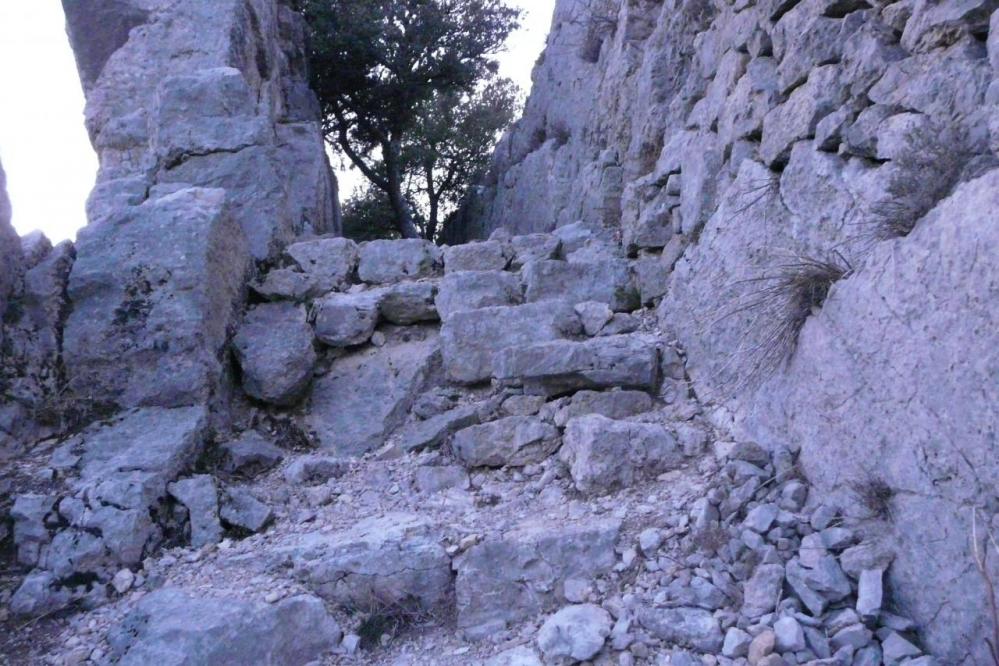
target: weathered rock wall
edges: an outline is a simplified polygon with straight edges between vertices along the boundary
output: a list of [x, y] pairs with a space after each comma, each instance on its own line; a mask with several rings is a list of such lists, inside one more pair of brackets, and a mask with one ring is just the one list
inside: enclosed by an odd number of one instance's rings
[[86, 124], [100, 159], [98, 181], [88, 203], [89, 226], [79, 233], [79, 258], [67, 288], [74, 307], [65, 330], [65, 360], [69, 385], [88, 400], [122, 406], [176, 406], [202, 403], [216, 392], [223, 367], [223, 349], [252, 259], [267, 260], [297, 236], [340, 232], [335, 180], [325, 157], [316, 99], [308, 88], [301, 17], [277, 0], [170, 1], [160, 0], [64, 0], [67, 23], [87, 97]]
[[[14, 288], [21, 267], [22, 259], [20, 242], [16, 233], [11, 225], [12, 211], [11, 204], [6, 191], [6, 175], [0, 163], [0, 318], [5, 313], [8, 300]], [[0, 345], [3, 341], [2, 330], [0, 331]]]
[[987, 595], [970, 547], [973, 511], [979, 527], [995, 524], [996, 466], [994, 379], [998, 360], [990, 333], [995, 316], [994, 234], [989, 220], [999, 189], [996, 154], [999, 149], [997, 3], [991, 0], [954, 3], [923, 0], [776, 0], [629, 2], [559, 1], [548, 48], [534, 74], [535, 87], [523, 118], [499, 146], [492, 170], [467, 211], [473, 238], [503, 226], [525, 233], [581, 221], [618, 232], [630, 252], [639, 254], [645, 277], [661, 284], [660, 320], [686, 351], [687, 370], [699, 399], [714, 407], [716, 422], [768, 445], [801, 447], [804, 472], [855, 514], [875, 517], [867, 490], [890, 487], [884, 531], [897, 550], [891, 573], [896, 602], [919, 621], [931, 649], [947, 664], [986, 661]]

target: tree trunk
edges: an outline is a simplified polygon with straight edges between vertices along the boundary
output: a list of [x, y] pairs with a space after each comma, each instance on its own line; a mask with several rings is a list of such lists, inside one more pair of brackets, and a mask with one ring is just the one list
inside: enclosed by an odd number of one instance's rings
[[408, 205], [402, 193], [403, 180], [399, 163], [399, 154], [398, 147], [392, 142], [383, 143], [383, 157], [387, 173], [388, 194], [395, 217], [395, 224], [398, 230], [404, 238], [419, 238], [420, 236], [412, 219]]
[[429, 215], [426, 228], [426, 239], [434, 242], [437, 231], [439, 222], [439, 205], [440, 193], [435, 191], [432, 164], [426, 164], [424, 167], [427, 186], [427, 194], [429, 202]]

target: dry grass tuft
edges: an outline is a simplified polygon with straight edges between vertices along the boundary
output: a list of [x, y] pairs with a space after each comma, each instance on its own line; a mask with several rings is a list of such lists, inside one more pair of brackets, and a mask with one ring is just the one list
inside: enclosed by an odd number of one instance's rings
[[874, 240], [884, 240], [908, 236], [919, 221], [943, 199], [950, 195], [960, 181], [962, 171], [968, 159], [963, 138], [952, 131], [940, 131], [929, 127], [912, 131], [906, 151], [891, 162], [897, 167], [886, 188], [887, 197], [873, 205], [870, 235]]
[[433, 609], [424, 608], [418, 599], [411, 597], [398, 600], [373, 593], [371, 598], [357, 605], [355, 611], [364, 614], [356, 631], [361, 640], [360, 647], [366, 650], [373, 650], [381, 645], [383, 636], [394, 638], [413, 628], [426, 625], [437, 626], [446, 626], [454, 621], [454, 603], [452, 599]]
[[709, 555], [716, 555], [729, 543], [730, 536], [725, 528], [718, 524], [714, 524], [695, 531], [692, 535], [692, 542], [699, 552]]
[[861, 505], [868, 510], [870, 517], [887, 520], [893, 520], [892, 502], [895, 495], [894, 489], [883, 480], [873, 477], [869, 477], [863, 480], [857, 481], [851, 484], [851, 489]]
[[725, 314], [725, 318], [746, 313], [754, 315], [750, 326], [760, 325], [764, 327], [763, 335], [755, 345], [738, 351], [737, 366], [740, 371], [741, 387], [760, 383], [786, 364], [794, 354], [800, 333], [807, 319], [825, 303], [833, 284], [851, 275], [853, 267], [840, 255], [827, 259], [799, 256], [773, 268], [770, 273], [740, 282], [749, 287], [745, 296], [735, 308]]

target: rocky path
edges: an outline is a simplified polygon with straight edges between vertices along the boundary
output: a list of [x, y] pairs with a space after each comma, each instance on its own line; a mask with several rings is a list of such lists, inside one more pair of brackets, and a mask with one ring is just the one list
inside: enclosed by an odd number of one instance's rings
[[[732, 442], [689, 389], [682, 351], [670, 345], [650, 308], [662, 287], [636, 268], [617, 243], [572, 224], [556, 233], [494, 239], [442, 250], [422, 241], [378, 241], [357, 246], [345, 239], [317, 239], [290, 246], [283, 261], [251, 286], [256, 295], [232, 344], [241, 389], [226, 407], [236, 427], [219, 428], [218, 408], [138, 409], [45, 445], [13, 475], [15, 558], [25, 576], [2, 595], [10, 650], [22, 663], [169, 664], [598, 664], [927, 666], [910, 622], [893, 614], [884, 574], [892, 559], [871, 516], [845, 516], [813, 494], [795, 466], [794, 444], [770, 454], [751, 442]], [[49, 642], [25, 645], [33, 630], [48, 634]]]

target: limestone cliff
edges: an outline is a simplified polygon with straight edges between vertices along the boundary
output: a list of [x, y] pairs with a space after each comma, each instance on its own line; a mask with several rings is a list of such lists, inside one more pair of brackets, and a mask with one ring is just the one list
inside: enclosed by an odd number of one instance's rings
[[145, 0], [64, 0], [67, 23], [87, 97], [86, 123], [101, 162], [98, 181], [88, 203], [89, 226], [80, 233], [77, 260], [68, 287], [74, 309], [66, 327], [66, 365], [70, 386], [90, 401], [128, 406], [149, 405], [179, 406], [200, 403], [219, 391], [220, 357], [251, 259], [266, 260], [299, 235], [339, 232], [335, 180], [326, 159], [318, 122], [318, 105], [308, 85], [301, 18], [276, 0], [225, 0], [220, 2]]
[[[930, 0], [685, 0], [647, 1], [560, 0], [523, 118], [501, 143], [490, 172], [466, 212], [473, 238], [503, 226], [521, 232], [547, 230], [575, 222], [617, 233], [661, 298], [659, 318], [683, 348], [696, 395], [714, 409], [716, 422], [768, 445], [801, 447], [804, 472], [855, 514], [869, 513], [862, 488], [884, 487], [891, 498], [890, 536], [898, 556], [893, 571], [896, 600], [925, 627], [925, 638], [944, 663], [983, 663], [987, 598], [969, 546], [974, 511], [979, 525], [995, 519], [997, 460], [994, 379], [999, 360], [991, 335], [996, 319], [996, 233], [990, 219], [999, 195], [999, 83], [998, 2], [934, 2]], [[821, 294], [800, 293], [809, 280]]]
[[[20, 242], [11, 225], [12, 210], [6, 189], [6, 176], [1, 163], [0, 166], [0, 318], [5, 313], [8, 299], [13, 291], [21, 266], [22, 260]], [[3, 344], [2, 332], [0, 332], [0, 344]]]

